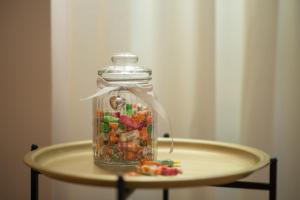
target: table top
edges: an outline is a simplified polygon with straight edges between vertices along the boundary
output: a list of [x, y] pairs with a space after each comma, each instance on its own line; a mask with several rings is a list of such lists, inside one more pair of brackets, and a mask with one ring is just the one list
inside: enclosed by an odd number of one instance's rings
[[[174, 152], [169, 154], [170, 139], [160, 138], [158, 141], [158, 159], [171, 159], [181, 161], [181, 168], [184, 173], [176, 176], [130, 176], [124, 175], [124, 179], [126, 187], [131, 188], [162, 188], [183, 187], [226, 184], [245, 177], [269, 164], [270, 157], [262, 151], [257, 149], [240, 145], [211, 141], [188, 139], [174, 139]], [[109, 187], [115, 187], [117, 182], [118, 176], [116, 173], [103, 169], [94, 164], [93, 160], [92, 145], [92, 141], [79, 141], [54, 145], [37, 149], [26, 154], [23, 161], [30, 167], [49, 177], [68, 182], [90, 185], [95, 185]]]

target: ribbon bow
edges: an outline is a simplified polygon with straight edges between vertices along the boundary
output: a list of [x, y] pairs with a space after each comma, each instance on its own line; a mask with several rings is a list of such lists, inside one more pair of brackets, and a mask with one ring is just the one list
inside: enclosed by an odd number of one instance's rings
[[[122, 83], [122, 84], [115, 82], [108, 82], [101, 77], [100, 76], [97, 80], [97, 85], [99, 89], [96, 93], [88, 97], [80, 99], [80, 101], [84, 101], [87, 100], [102, 96], [112, 91], [120, 90], [122, 89], [126, 89], [141, 99], [146, 103], [166, 121], [167, 121], [169, 129], [170, 129], [170, 134], [172, 134], [170, 123], [168, 116], [166, 112], [163, 107], [156, 98], [156, 97], [155, 93], [153, 89], [153, 85], [149, 83], [136, 83], [126, 84]], [[173, 151], [173, 138], [171, 135], [171, 142], [170, 153], [174, 152]]]

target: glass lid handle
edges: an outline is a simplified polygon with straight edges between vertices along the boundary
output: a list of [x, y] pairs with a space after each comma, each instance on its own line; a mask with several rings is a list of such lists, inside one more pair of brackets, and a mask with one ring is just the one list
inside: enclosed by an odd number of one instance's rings
[[137, 64], [138, 60], [138, 56], [135, 55], [131, 53], [118, 53], [120, 54], [116, 54], [111, 57], [111, 61], [116, 65], [128, 65]]

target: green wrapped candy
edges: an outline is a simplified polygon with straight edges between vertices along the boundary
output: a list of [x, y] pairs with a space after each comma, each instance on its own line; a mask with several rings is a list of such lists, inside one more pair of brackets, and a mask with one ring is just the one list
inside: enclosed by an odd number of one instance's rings
[[108, 133], [110, 130], [109, 124], [105, 122], [103, 122], [100, 124], [100, 128], [101, 132], [106, 133]]
[[126, 126], [124, 124], [120, 123], [119, 125], [119, 129], [124, 130], [126, 130]]
[[132, 105], [130, 104], [126, 104], [126, 111], [128, 111], [132, 110]]
[[105, 116], [104, 117], [103, 121], [107, 123], [112, 122], [119, 122], [119, 118], [107, 115]]
[[147, 131], [148, 135], [150, 135], [151, 137], [152, 131], [152, 124], [151, 124], [147, 126]]
[[126, 104], [126, 108], [125, 106], [126, 110], [126, 114], [130, 116], [132, 116], [133, 115], [132, 104]]

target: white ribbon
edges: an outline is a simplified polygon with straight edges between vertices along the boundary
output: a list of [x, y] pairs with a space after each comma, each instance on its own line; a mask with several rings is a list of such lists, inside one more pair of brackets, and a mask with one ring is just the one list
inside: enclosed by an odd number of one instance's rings
[[105, 81], [102, 77], [98, 77], [97, 83], [99, 90], [94, 94], [88, 97], [80, 99], [80, 101], [83, 101], [95, 98], [95, 97], [99, 97], [112, 91], [124, 89], [126, 89], [144, 101], [150, 106], [151, 106], [153, 110], [159, 114], [168, 124], [169, 129], [171, 137], [171, 142], [170, 153], [174, 152], [173, 151], [173, 140], [171, 127], [168, 115], [167, 114], [163, 107], [156, 98], [154, 94], [154, 92], [152, 84], [143, 84], [139, 83], [125, 84], [116, 83], [116, 82], [113, 83]]

